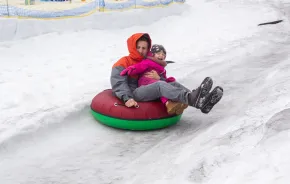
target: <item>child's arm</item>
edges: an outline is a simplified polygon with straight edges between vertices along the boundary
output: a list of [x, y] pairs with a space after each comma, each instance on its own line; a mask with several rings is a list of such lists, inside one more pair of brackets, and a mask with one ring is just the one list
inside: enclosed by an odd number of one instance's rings
[[125, 69], [119, 74], [123, 76], [125, 75], [129, 75], [129, 76], [142, 74], [143, 73], [148, 69], [148, 65], [144, 62], [143, 61], [139, 63], [138, 63], [128, 67], [128, 68]]
[[160, 60], [151, 56], [149, 56], [145, 57], [165, 67], [166, 65], [167, 67], [167, 65], [166, 61]]

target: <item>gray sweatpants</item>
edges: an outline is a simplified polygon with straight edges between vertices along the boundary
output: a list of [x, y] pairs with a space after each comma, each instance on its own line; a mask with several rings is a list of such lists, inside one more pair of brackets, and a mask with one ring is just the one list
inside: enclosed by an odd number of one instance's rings
[[152, 101], [158, 99], [163, 96], [173, 101], [176, 101], [188, 104], [188, 93], [192, 91], [190, 90], [179, 83], [178, 82], [174, 82], [168, 83], [164, 81], [159, 81], [145, 86], [141, 86], [136, 89], [133, 91], [134, 99], [137, 101]]

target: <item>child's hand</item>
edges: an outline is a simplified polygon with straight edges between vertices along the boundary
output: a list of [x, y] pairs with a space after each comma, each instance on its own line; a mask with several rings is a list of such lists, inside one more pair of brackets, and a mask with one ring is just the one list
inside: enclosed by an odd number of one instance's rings
[[135, 70], [135, 67], [133, 66], [131, 66], [123, 70], [120, 74], [121, 76], [130, 75], [133, 70]]
[[173, 77], [168, 77], [166, 80], [166, 82], [175, 82], [177, 80]]
[[125, 69], [119, 74], [122, 76], [123, 76], [127, 75], [128, 69], [129, 68]]

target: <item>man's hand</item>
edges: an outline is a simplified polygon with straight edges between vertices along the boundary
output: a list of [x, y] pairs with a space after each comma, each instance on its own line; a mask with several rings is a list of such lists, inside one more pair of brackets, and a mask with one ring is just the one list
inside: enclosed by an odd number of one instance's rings
[[132, 106], [137, 107], [138, 105], [138, 104], [135, 100], [131, 98], [131, 99], [128, 100], [125, 104], [126, 107], [134, 107]]
[[153, 71], [147, 72], [145, 73], [144, 76], [150, 78], [152, 78], [156, 80], [160, 80], [160, 76], [158, 74], [155, 70], [151, 70]]

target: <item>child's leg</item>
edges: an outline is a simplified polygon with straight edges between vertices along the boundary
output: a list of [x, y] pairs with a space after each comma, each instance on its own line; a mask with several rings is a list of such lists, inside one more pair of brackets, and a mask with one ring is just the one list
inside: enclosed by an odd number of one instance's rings
[[178, 102], [173, 102], [165, 97], [161, 96], [163, 97], [160, 97], [161, 102], [166, 106], [167, 110], [168, 113], [171, 114], [176, 114], [178, 115], [183, 113], [183, 112], [188, 106], [189, 105]]
[[165, 105], [167, 110], [168, 114], [172, 115], [173, 114], [178, 114], [176, 115], [182, 114], [184, 110], [186, 107], [184, 105], [188, 106], [187, 104], [183, 104], [179, 102], [174, 102], [170, 100], [169, 100], [163, 105]]
[[161, 102], [164, 104], [167, 109], [167, 112], [170, 114], [175, 114], [177, 110], [178, 111], [182, 111], [180, 110], [181, 106], [181, 103], [179, 102], [173, 102], [167, 98], [163, 96], [161, 97], [160, 98]]
[[167, 98], [162, 96], [163, 97], [160, 97], [161, 102], [164, 104], [167, 110], [168, 114], [176, 114], [178, 115], [183, 113], [184, 109], [186, 109], [188, 106], [189, 105], [185, 104], [178, 102], [174, 102], [168, 99]]
[[174, 113], [178, 115], [183, 113], [183, 112], [188, 106], [189, 105], [178, 102], [173, 102], [169, 100], [165, 97], [161, 96], [163, 97], [160, 97], [161, 102], [166, 106], [167, 110], [168, 113], [170, 114], [174, 114]]
[[162, 96], [163, 97], [160, 97], [161, 102], [165, 105], [168, 100], [167, 98]]

